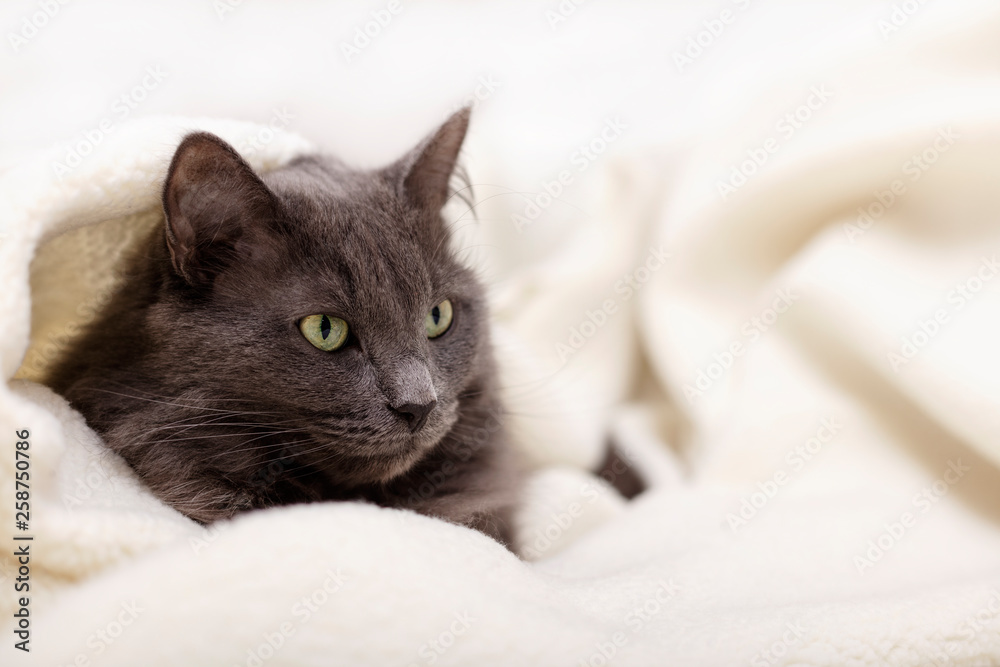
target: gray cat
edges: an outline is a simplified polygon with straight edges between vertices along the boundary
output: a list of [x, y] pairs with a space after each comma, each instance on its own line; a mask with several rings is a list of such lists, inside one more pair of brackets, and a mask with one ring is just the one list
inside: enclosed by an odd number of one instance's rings
[[259, 507], [326, 500], [363, 500], [389, 507], [403, 507], [478, 529], [512, 548], [511, 516], [522, 476], [504, 437], [483, 290], [471, 272], [454, 258], [441, 212], [470, 117], [465, 108], [399, 161], [379, 170], [359, 172], [327, 156], [307, 156], [259, 177], [228, 144], [210, 133], [193, 133], [182, 140], [170, 165], [162, 197], [166, 219], [131, 262], [125, 282], [108, 307], [57, 365], [49, 382], [136, 471], [157, 496], [194, 520], [209, 522]]

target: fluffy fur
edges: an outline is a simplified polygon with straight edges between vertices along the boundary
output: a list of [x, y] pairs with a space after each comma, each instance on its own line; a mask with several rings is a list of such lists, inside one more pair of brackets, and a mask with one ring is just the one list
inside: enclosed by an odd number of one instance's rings
[[[464, 109], [398, 162], [377, 171], [357, 171], [326, 155], [302, 158], [260, 177], [222, 140], [205, 132], [187, 136], [176, 150], [164, 188], [165, 222], [132, 261], [121, 291], [55, 369], [50, 381], [164, 501], [196, 520], [208, 522], [254, 508], [309, 501], [363, 499], [385, 506], [404, 507], [477, 528], [510, 546], [509, 514], [515, 502], [520, 474], [504, 439], [502, 410], [496, 395], [484, 296], [472, 273], [453, 257], [441, 213], [470, 116]], [[297, 327], [301, 318], [320, 312], [347, 320], [351, 333], [343, 349], [324, 353], [305, 340]], [[445, 335], [429, 340], [423, 327], [426, 313], [445, 298], [454, 304], [454, 321]], [[433, 405], [420, 429], [406, 419], [405, 405]]]

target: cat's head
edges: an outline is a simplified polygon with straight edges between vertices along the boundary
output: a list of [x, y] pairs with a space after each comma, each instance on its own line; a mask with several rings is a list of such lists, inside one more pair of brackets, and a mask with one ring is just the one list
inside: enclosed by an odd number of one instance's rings
[[366, 171], [350, 169], [331, 157], [300, 158], [282, 168], [259, 177], [225, 141], [206, 133], [188, 135], [172, 159], [163, 193], [169, 259], [165, 258], [158, 298], [148, 311], [147, 328], [159, 349], [153, 357], [173, 384], [256, 409], [288, 431], [293, 453], [336, 482], [347, 485], [386, 481], [406, 471], [456, 424], [462, 394], [475, 392], [489, 362], [484, 296], [472, 273], [455, 259], [441, 212], [469, 120], [468, 109], [458, 112], [416, 148], [386, 168]]

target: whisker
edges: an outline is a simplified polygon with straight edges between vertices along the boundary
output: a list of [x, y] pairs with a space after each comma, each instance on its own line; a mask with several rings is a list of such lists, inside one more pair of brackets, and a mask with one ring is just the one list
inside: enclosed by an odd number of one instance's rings
[[117, 392], [101, 388], [89, 387], [83, 389], [111, 394], [127, 398], [131, 398], [174, 407], [179, 407], [217, 412], [223, 412], [242, 415], [253, 414], [258, 414], [262, 415], [269, 414], [280, 414], [280, 413], [268, 411], [231, 411], [201, 406], [191, 406], [169, 401], [150, 399], [139, 396]]

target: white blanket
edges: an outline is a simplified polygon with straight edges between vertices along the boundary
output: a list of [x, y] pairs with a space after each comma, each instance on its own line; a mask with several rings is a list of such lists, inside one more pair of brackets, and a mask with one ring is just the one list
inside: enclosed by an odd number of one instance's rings
[[[323, 504], [261, 511], [206, 530], [158, 503], [59, 397], [32, 382], [106, 297], [116, 258], [133, 230], [155, 222], [165, 164], [185, 128], [212, 130], [242, 149], [256, 168], [268, 169], [310, 148], [302, 139], [242, 123], [154, 118], [125, 124], [67, 171], [52, 168], [66, 150], [46, 154], [2, 175], [0, 214], [7, 236], [0, 247], [0, 366], [9, 381], [0, 386], [0, 526], [14, 534], [15, 431], [30, 430], [31, 655], [12, 650], [11, 628], [4, 628], [3, 664], [214, 665], [605, 665], [846, 665], [1000, 664], [1000, 350], [1000, 223], [995, 164], [1000, 151], [1000, 90], [993, 75], [968, 76], [961, 50], [902, 38], [893, 57], [840, 65], [735, 113], [695, 146], [600, 163], [605, 206], [581, 234], [494, 288], [498, 351], [511, 410], [507, 426], [538, 468], [521, 518], [524, 561], [477, 533], [409, 513], [353, 504]], [[653, 485], [631, 505], [583, 470], [597, 462], [610, 431]], [[894, 58], [928, 61], [906, 93], [882, 96], [878, 83], [896, 75]], [[15, 610], [13, 548], [3, 547], [1, 611], [7, 624]], [[995, 21], [951, 39], [971, 54], [994, 47]], [[462, 248], [512, 231], [457, 224]]]

